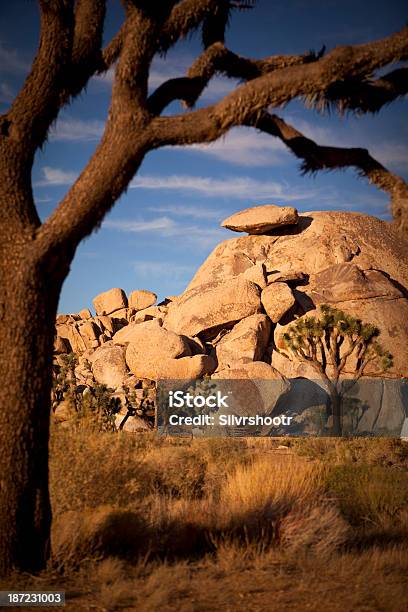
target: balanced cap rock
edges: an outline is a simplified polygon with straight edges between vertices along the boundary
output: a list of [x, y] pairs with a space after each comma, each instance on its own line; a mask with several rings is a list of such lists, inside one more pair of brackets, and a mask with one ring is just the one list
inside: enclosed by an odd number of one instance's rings
[[271, 230], [277, 227], [296, 224], [298, 220], [298, 213], [296, 209], [292, 207], [284, 207], [273, 205], [264, 205], [245, 209], [234, 214], [229, 217], [222, 222], [220, 226], [239, 232], [246, 232], [250, 234], [262, 234]]

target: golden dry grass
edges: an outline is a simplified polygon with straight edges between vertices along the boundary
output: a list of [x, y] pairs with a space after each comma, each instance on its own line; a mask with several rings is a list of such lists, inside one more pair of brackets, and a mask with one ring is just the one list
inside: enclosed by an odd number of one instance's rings
[[289, 449], [277, 449], [278, 440], [234, 439], [196, 440], [158, 437], [154, 435], [100, 434], [81, 429], [75, 432], [59, 430], [52, 432], [50, 478], [54, 514], [52, 559], [49, 569], [39, 577], [12, 576], [7, 585], [29, 588], [66, 588], [69, 610], [234, 610], [326, 609], [335, 610], [402, 610], [408, 559], [405, 539], [408, 533], [408, 478], [406, 468], [406, 444], [393, 440], [292, 440]]

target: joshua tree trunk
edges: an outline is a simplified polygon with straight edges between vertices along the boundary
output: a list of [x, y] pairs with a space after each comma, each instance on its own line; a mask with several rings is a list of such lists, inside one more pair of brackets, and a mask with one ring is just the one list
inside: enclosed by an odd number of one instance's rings
[[16, 245], [1, 262], [0, 343], [0, 370], [1, 374], [0, 397], [0, 428], [2, 439], [0, 450], [0, 573], [4, 573], [13, 567], [34, 571], [44, 566], [51, 550], [49, 540], [51, 516], [48, 486], [48, 446], [54, 325], [59, 293], [63, 277], [68, 268], [58, 270], [58, 279], [53, 278], [52, 272], [35, 257], [33, 247]]
[[332, 426], [332, 435], [336, 437], [342, 436], [342, 399], [340, 395], [337, 391], [330, 391], [330, 401], [332, 416], [333, 425]]

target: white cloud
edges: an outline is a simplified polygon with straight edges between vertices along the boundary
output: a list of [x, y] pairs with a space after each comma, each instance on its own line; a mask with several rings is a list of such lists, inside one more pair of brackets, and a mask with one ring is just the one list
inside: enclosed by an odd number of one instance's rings
[[250, 128], [234, 128], [223, 137], [211, 144], [202, 144], [192, 145], [188, 150], [210, 156], [223, 161], [238, 165], [250, 167], [263, 166], [273, 166], [285, 164], [290, 157], [287, 149], [283, 143], [278, 139]]
[[99, 140], [103, 132], [105, 123], [99, 120], [85, 120], [66, 116], [59, 119], [50, 131], [50, 141], [81, 142], [87, 142]]
[[29, 72], [30, 64], [24, 61], [20, 56], [16, 50], [12, 49], [7, 49], [0, 40], [0, 72], [5, 73], [11, 73], [16, 74]]
[[14, 100], [15, 94], [11, 87], [5, 82], [1, 82], [0, 85], [0, 103], [8, 104], [12, 102]]
[[318, 193], [314, 190], [308, 190], [295, 191], [285, 184], [274, 181], [262, 181], [243, 176], [234, 176], [223, 179], [185, 175], [171, 175], [167, 176], [153, 175], [140, 175], [135, 178], [129, 186], [134, 189], [149, 189], [185, 192], [192, 194], [199, 194], [206, 197], [223, 197], [254, 200], [258, 198], [277, 199], [283, 201], [314, 199]]
[[103, 223], [103, 227], [129, 233], [150, 233], [165, 238], [179, 238], [200, 248], [206, 248], [214, 246], [219, 241], [222, 234], [222, 230], [217, 228], [207, 228], [195, 225], [189, 225], [177, 222], [167, 217], [159, 217], [152, 220], [138, 219], [140, 220], [107, 220]]
[[139, 261], [133, 263], [133, 268], [138, 275], [145, 278], [158, 277], [163, 279], [163, 277], [172, 279], [173, 280], [188, 280], [195, 270], [194, 265], [186, 265], [169, 262]]
[[77, 177], [77, 173], [71, 171], [67, 171], [57, 168], [53, 168], [45, 165], [42, 169], [43, 178], [39, 181], [34, 184], [38, 187], [55, 186], [62, 186], [71, 185], [75, 181]]
[[109, 220], [105, 221], [104, 226], [109, 228], [116, 229], [123, 231], [135, 233], [153, 231], [157, 231], [169, 235], [176, 230], [177, 226], [176, 222], [167, 217], [159, 217], [152, 220]]
[[207, 208], [202, 206], [174, 205], [158, 205], [149, 209], [159, 213], [168, 213], [176, 216], [189, 217], [200, 219], [220, 219], [226, 216], [227, 212], [219, 209]]

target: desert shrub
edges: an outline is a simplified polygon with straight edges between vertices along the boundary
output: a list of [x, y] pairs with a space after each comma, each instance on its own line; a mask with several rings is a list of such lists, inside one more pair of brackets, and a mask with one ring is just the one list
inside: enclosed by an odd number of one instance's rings
[[334, 496], [344, 517], [354, 526], [374, 525], [378, 527], [387, 524], [390, 520], [397, 521], [402, 512], [406, 509], [408, 502], [408, 474], [402, 470], [386, 468], [379, 465], [357, 464], [331, 466], [326, 475], [325, 482], [326, 490]]
[[53, 565], [63, 570], [76, 568], [92, 560], [99, 560], [112, 556], [118, 558], [131, 560], [141, 554], [146, 554], [152, 538], [152, 533], [143, 512], [138, 512], [111, 506], [101, 506], [97, 508], [66, 512], [58, 516], [54, 521], [52, 533]]
[[[106, 504], [113, 504], [119, 507], [126, 506], [145, 493], [146, 476], [143, 472], [144, 465], [142, 460], [143, 452], [149, 442], [148, 437], [129, 436], [123, 433], [113, 435], [108, 433], [92, 433], [81, 429], [76, 431], [62, 430], [55, 431], [51, 438], [50, 461], [50, 488], [54, 514], [71, 510], [80, 510], [87, 507], [93, 508]], [[143, 485], [139, 487], [128, 485], [135, 480]], [[155, 443], [152, 437], [151, 445]]]
[[335, 505], [326, 500], [322, 499], [308, 504], [300, 504], [292, 509], [282, 520], [279, 526], [279, 541], [284, 550], [291, 554], [313, 553], [320, 557], [329, 557], [338, 549], [347, 542], [350, 534], [349, 526]]
[[153, 448], [147, 451], [143, 458], [144, 468], [144, 473], [149, 475], [149, 485], [152, 490], [175, 497], [195, 498], [203, 495], [207, 463], [205, 459], [198, 450], [183, 446], [169, 446], [163, 447]]

